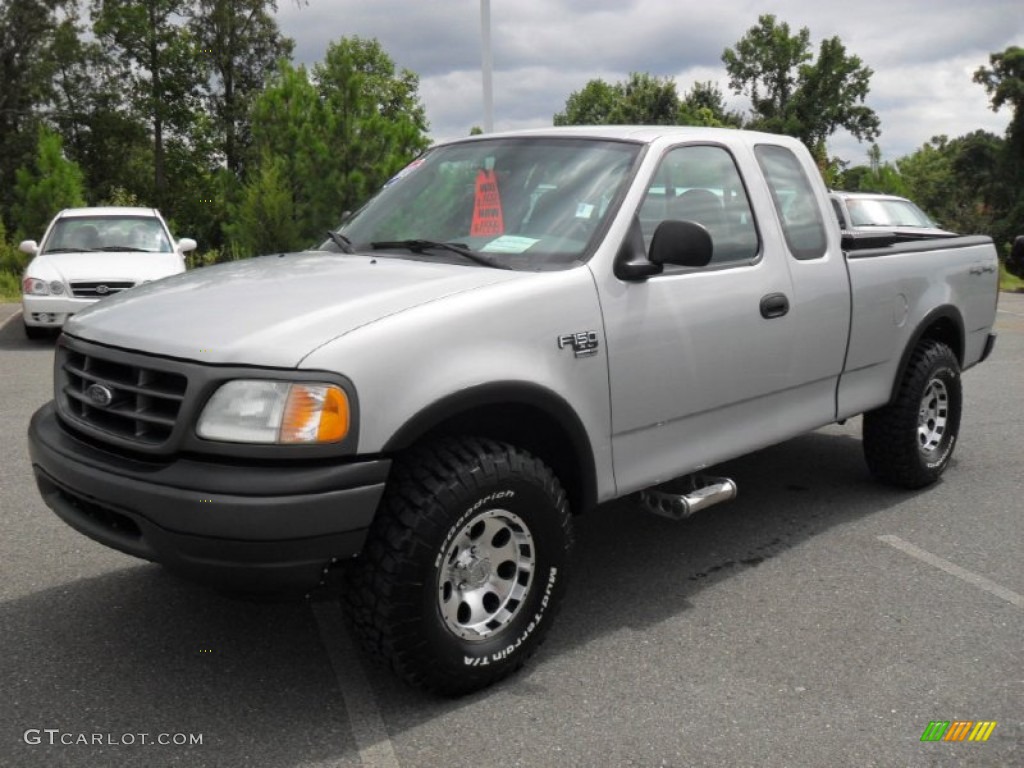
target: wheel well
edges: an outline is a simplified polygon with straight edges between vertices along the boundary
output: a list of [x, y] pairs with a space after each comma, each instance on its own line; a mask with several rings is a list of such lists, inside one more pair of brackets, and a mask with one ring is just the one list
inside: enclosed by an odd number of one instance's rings
[[429, 426], [405, 431], [390, 442], [388, 448], [399, 451], [415, 444], [445, 435], [464, 435], [489, 438], [509, 443], [528, 451], [542, 460], [551, 468], [565, 488], [573, 514], [580, 514], [596, 503], [596, 476], [589, 442], [581, 425], [577, 421], [574, 429], [551, 414], [547, 409], [534, 404], [519, 402], [495, 402], [471, 406], [454, 413], [450, 412]]
[[950, 348], [960, 365], [963, 365], [965, 344], [962, 319], [957, 311], [951, 307], [941, 307], [929, 314], [921, 324], [904, 351], [891, 390], [889, 403], [896, 397], [899, 386], [914, 350], [923, 340], [933, 340], [944, 344]]
[[926, 339], [938, 341], [949, 347], [953, 352], [961, 366], [963, 365], [963, 336], [962, 331], [958, 324], [949, 316], [943, 316], [936, 319], [922, 331], [916, 340], [914, 346], [921, 341]]

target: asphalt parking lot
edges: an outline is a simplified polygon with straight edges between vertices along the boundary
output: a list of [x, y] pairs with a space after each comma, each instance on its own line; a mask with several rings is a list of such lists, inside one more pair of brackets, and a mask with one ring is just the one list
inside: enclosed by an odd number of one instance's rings
[[[491, 689], [457, 701], [441, 700], [408, 689], [356, 652], [333, 602], [272, 604], [234, 600], [177, 580], [157, 567], [111, 551], [73, 532], [42, 505], [32, 479], [24, 438], [29, 418], [51, 395], [52, 342], [25, 341], [15, 305], [0, 305], [0, 748], [0, 766], [402, 766], [1024, 766], [1024, 483], [1024, 295], [1002, 295], [998, 320], [999, 340], [992, 360], [966, 373], [963, 430], [953, 463], [939, 485], [917, 493], [899, 492], [874, 484], [862, 461], [858, 418], [731, 462], [721, 470], [738, 482], [740, 498], [679, 524], [648, 515], [627, 503], [613, 504], [579, 520], [571, 587], [548, 641], [524, 672]], [[987, 742], [921, 742], [930, 721], [995, 721]]]

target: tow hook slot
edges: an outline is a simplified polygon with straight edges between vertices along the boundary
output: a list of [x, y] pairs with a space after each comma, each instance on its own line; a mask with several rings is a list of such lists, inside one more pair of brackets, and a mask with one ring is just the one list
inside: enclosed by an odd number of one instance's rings
[[701, 510], [736, 497], [738, 490], [736, 483], [729, 478], [711, 477], [699, 475], [686, 476], [641, 491], [637, 494], [639, 503], [652, 513], [674, 520], [682, 520]]

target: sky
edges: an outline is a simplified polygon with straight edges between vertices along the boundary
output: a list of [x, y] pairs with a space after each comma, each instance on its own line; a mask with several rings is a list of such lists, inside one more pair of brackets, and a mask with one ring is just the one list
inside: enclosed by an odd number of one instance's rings
[[[867, 103], [880, 116], [882, 160], [891, 161], [910, 153], [935, 135], [957, 136], [982, 128], [1002, 136], [1011, 116], [1008, 107], [994, 114], [983, 87], [972, 82], [973, 71], [989, 64], [989, 55], [1013, 45], [1024, 46], [1024, 0], [838, 0], [756, 2], [733, 0], [490, 0], [495, 131], [548, 126], [571, 94], [596, 77], [614, 83], [637, 71], [674, 78], [681, 96], [697, 81], [714, 81], [720, 86], [731, 108], [743, 110], [747, 101], [731, 93], [721, 55], [755, 25], [760, 14], [770, 13], [789, 24], [792, 32], [807, 26], [814, 51], [821, 40], [839, 35], [848, 54], [855, 54], [874, 71]], [[467, 135], [474, 125], [483, 125], [480, 0], [301, 0], [280, 0], [277, 17], [283, 33], [295, 40], [295, 60], [308, 65], [323, 59], [328, 44], [345, 36], [376, 37], [398, 66], [420, 75], [420, 92], [434, 140]], [[829, 153], [856, 164], [866, 163], [867, 147], [842, 130], [829, 143]]]

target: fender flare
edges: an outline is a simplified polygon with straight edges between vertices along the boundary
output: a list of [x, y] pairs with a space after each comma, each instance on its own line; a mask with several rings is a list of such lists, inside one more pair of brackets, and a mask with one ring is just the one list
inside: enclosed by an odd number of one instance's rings
[[943, 305], [932, 310], [921, 320], [909, 340], [902, 354], [890, 391], [889, 403], [894, 400], [913, 351], [933, 326], [947, 320], [952, 326], [956, 337], [952, 349], [960, 365], [963, 365], [966, 337], [963, 318], [959, 310], [954, 305]]
[[452, 393], [424, 407], [403, 423], [384, 444], [382, 453], [391, 454], [410, 447], [420, 439], [446, 422], [478, 409], [520, 406], [538, 410], [551, 421], [568, 441], [572, 449], [571, 459], [579, 484], [577, 513], [595, 507], [597, 496], [597, 480], [595, 460], [590, 436], [573, 407], [561, 396], [548, 388], [530, 382], [516, 381], [502, 381], [478, 385]]

